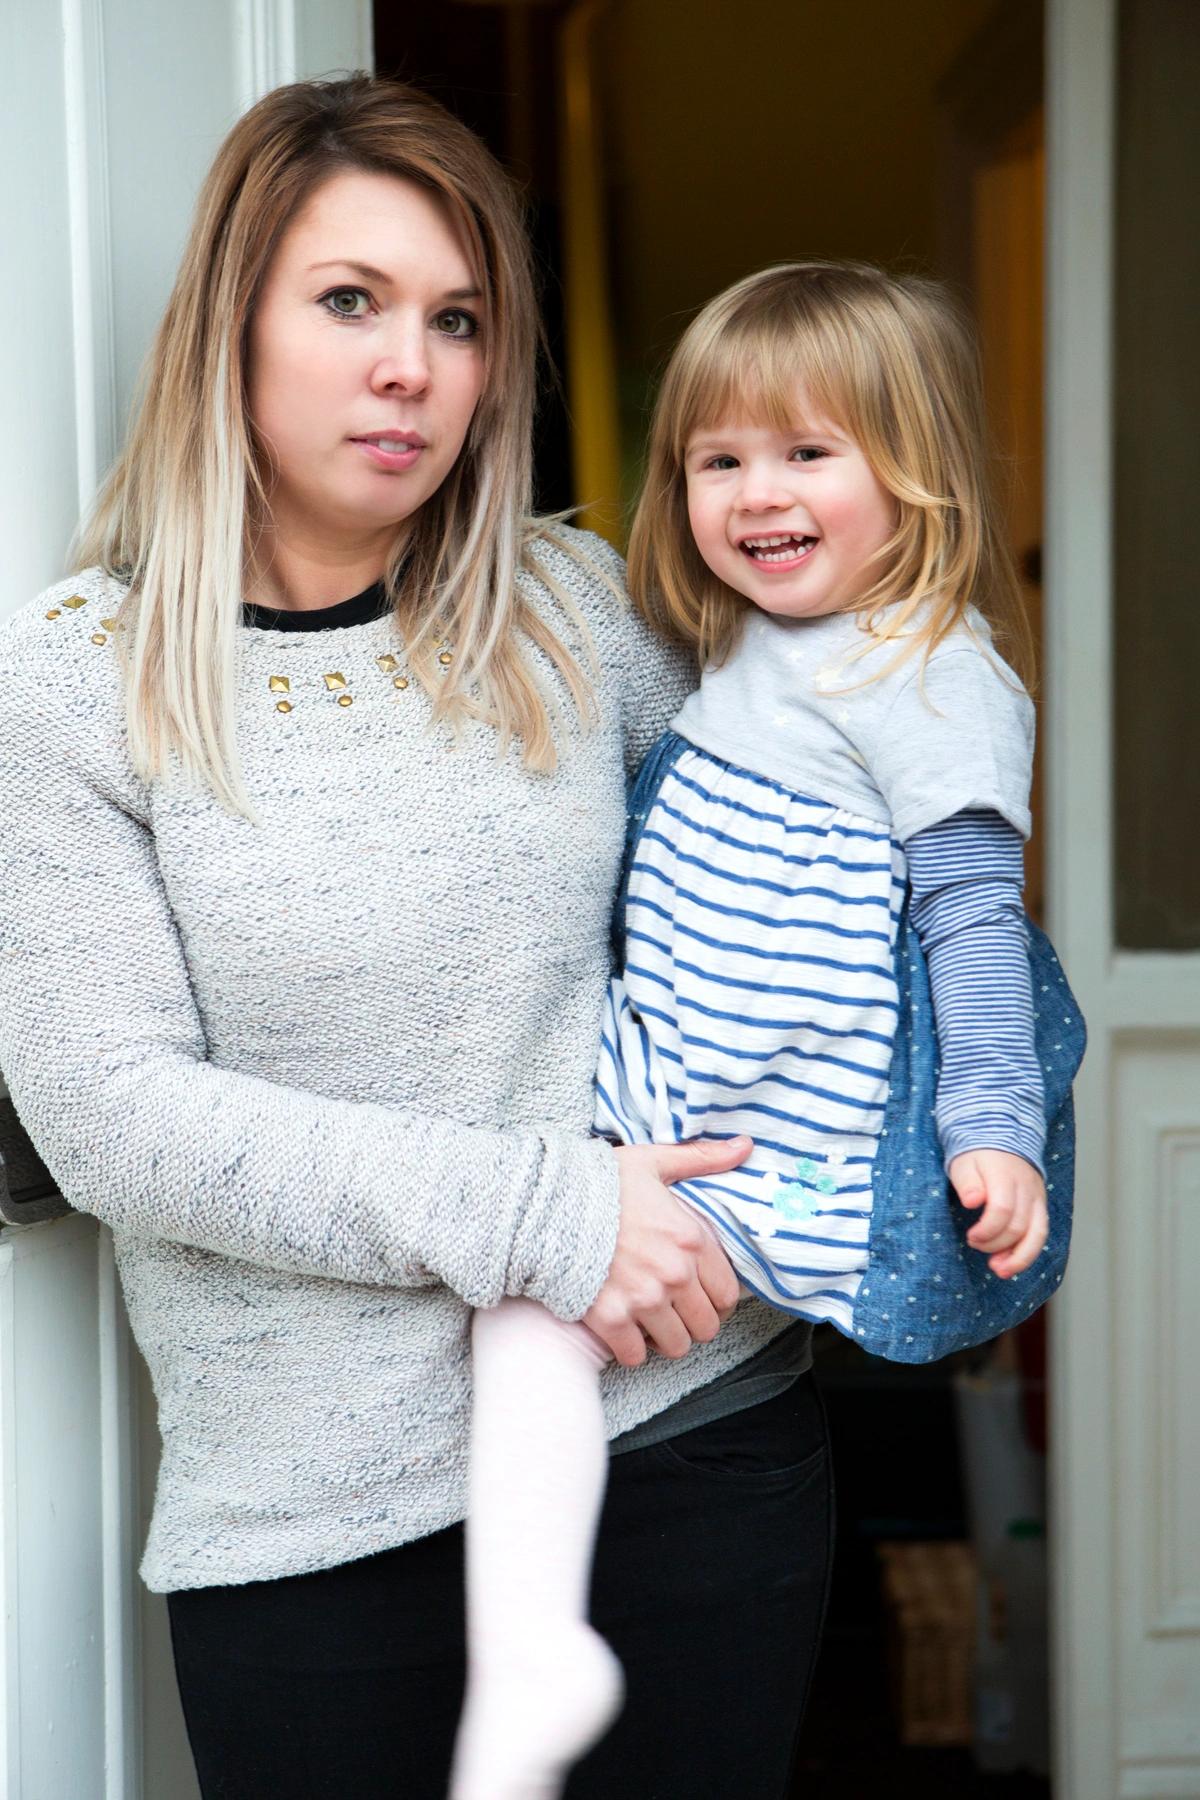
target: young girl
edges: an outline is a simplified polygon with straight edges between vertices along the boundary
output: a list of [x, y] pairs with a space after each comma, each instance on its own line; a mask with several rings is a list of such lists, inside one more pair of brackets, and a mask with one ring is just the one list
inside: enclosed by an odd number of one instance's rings
[[[685, 333], [663, 381], [629, 559], [630, 586], [649, 621], [699, 652], [704, 675], [639, 779], [617, 927], [624, 963], [611, 984], [597, 1083], [597, 1130], [631, 1143], [748, 1134], [755, 1149], [734, 1172], [676, 1190], [717, 1236], [746, 1289], [785, 1312], [833, 1325], [884, 1353], [911, 1361], [995, 1334], [995, 1288], [1031, 1268], [1047, 1243], [1046, 1130], [1056, 1125], [1055, 1161], [1069, 1154], [1070, 1122], [1061, 1101], [1080, 1050], [1077, 1016], [1056, 964], [1038, 965], [1062, 1018], [1041, 1058], [1022, 887], [1023, 843], [1028, 834], [1034, 709], [1017, 676], [1028, 654], [1017, 587], [989, 491], [975, 346], [938, 286], [855, 265], [809, 264], [767, 269], [710, 303]], [[619, 1671], [584, 1621], [591, 1541], [604, 1479], [603, 1429], [594, 1376], [608, 1352], [586, 1324], [565, 1325], [520, 1299], [476, 1315], [474, 1435], [468, 1566], [471, 1675], [459, 1746], [455, 1800], [526, 1800], [559, 1792], [565, 1765], [601, 1731], [618, 1704]], [[951, 1225], [940, 1167], [974, 1222]], [[926, 962], [936, 1028], [921, 1003]]]

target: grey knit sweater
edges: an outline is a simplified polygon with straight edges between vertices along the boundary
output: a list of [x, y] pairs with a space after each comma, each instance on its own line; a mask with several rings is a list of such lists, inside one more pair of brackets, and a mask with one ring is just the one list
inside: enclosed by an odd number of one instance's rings
[[[334, 1564], [409, 1541], [462, 1516], [469, 1388], [468, 1308], [527, 1293], [567, 1318], [582, 1315], [605, 1280], [619, 1210], [613, 1151], [588, 1135], [597, 1031], [608, 964], [608, 915], [622, 842], [624, 773], [674, 711], [688, 677], [597, 578], [551, 546], [542, 559], [583, 606], [601, 657], [599, 729], [570, 728], [559, 772], [533, 776], [480, 725], [455, 745], [415, 680], [404, 685], [404, 651], [391, 618], [309, 635], [242, 628], [239, 747], [260, 826], [229, 815], [207, 796], [140, 782], [128, 760], [112, 625], [122, 589], [98, 571], [63, 582], [0, 625], [0, 1064], [20, 1116], [65, 1196], [112, 1226], [129, 1314], [157, 1393], [164, 1454], [142, 1575], [158, 1591], [281, 1576]], [[788, 1322], [748, 1300], [710, 1346], [605, 1377], [609, 1432], [624, 1430], [748, 1357]], [[575, 543], [620, 570], [608, 548], [577, 533]], [[530, 585], [561, 628], [552, 594]]]

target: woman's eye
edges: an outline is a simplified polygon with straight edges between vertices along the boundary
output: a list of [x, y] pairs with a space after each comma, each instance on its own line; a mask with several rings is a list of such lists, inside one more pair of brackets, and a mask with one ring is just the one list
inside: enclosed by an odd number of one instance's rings
[[321, 297], [321, 304], [336, 317], [348, 319], [362, 317], [369, 306], [369, 297], [364, 290], [357, 288], [343, 288], [330, 291]]
[[794, 458], [802, 462], [814, 462], [825, 457], [826, 453], [823, 449], [813, 446], [803, 446], [797, 448], [793, 453]]
[[439, 333], [454, 338], [473, 338], [478, 334], [479, 324], [474, 314], [460, 309], [450, 309], [437, 315], [436, 326]]

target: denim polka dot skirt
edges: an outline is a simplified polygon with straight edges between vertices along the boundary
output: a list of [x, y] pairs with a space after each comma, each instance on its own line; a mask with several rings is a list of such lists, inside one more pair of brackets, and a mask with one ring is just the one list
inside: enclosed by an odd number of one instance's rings
[[949, 1189], [933, 1116], [937, 1079], [936, 1037], [925, 958], [909, 921], [903, 850], [880, 825], [723, 762], [668, 732], [650, 752], [631, 795], [627, 852], [614, 925], [618, 971], [610, 985], [597, 1078], [596, 1129], [632, 1143], [749, 1134], [756, 1145], [748, 1163], [726, 1175], [680, 1184], [676, 1191], [714, 1228], [743, 1284], [766, 1302], [814, 1322], [829, 1322], [871, 1352], [902, 1362], [923, 1362], [986, 1340], [1032, 1313], [1061, 1284], [1069, 1240], [1075, 1146], [1069, 1086], [1083, 1054], [1084, 1023], [1051, 946], [1034, 925], [1028, 925], [1037, 1039], [1047, 1098], [1050, 1241], [1028, 1272], [1000, 1281], [964, 1239], [973, 1221]]

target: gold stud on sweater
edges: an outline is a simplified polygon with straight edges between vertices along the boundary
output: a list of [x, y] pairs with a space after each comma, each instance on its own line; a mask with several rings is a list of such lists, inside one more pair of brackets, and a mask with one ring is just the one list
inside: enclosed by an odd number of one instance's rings
[[324, 675], [325, 684], [328, 690], [333, 691], [344, 689], [346, 685], [346, 680], [344, 674], [337, 672], [331, 672]]
[[290, 693], [290, 681], [288, 677], [280, 675], [269, 676], [269, 691], [275, 693]]
[[396, 656], [389, 654], [385, 654], [377, 657], [376, 659], [378, 667], [385, 673], [393, 673], [398, 666]]
[[72, 610], [77, 610], [83, 607], [88, 603], [86, 597], [78, 595], [74, 595], [64, 600], [63, 605]]
[[50, 609], [45, 616], [48, 620], [55, 620], [61, 617], [61, 609]]
[[103, 633], [92, 634], [91, 641], [94, 645], [101, 646], [107, 644], [107, 636]]

